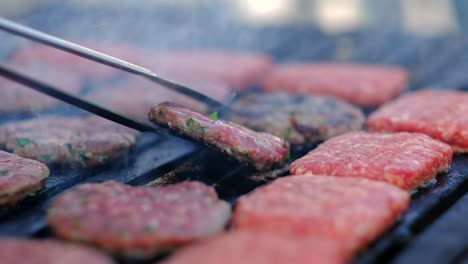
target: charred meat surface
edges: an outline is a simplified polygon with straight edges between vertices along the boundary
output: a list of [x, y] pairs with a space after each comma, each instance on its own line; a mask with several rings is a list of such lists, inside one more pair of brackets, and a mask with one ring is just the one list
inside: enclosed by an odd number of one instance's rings
[[[46, 95], [42, 94], [20, 84], [0, 76], [0, 89], [1, 93], [0, 100], [0, 114], [27, 113], [46, 109], [60, 104], [61, 102]], [[68, 72], [58, 69], [47, 68], [39, 65], [31, 66], [25, 67], [18, 67], [17, 70], [23, 72], [44, 82], [45, 83], [50, 84], [64, 90], [63, 91], [78, 95], [82, 88], [82, 83], [79, 78]]]
[[44, 184], [45, 179], [49, 176], [49, 170], [46, 165], [37, 161], [20, 157], [20, 156], [2, 151], [0, 151], [0, 206], [12, 206], [18, 201], [29, 195], [34, 195], [36, 191], [42, 189]]
[[216, 238], [187, 247], [177, 252], [167, 260], [164, 261], [160, 264], [189, 264], [193, 263], [214, 264], [236, 264], [240, 263], [247, 264], [274, 264], [297, 263], [314, 263], [333, 264], [346, 263], [348, 258], [339, 247], [327, 240], [309, 239], [303, 239], [295, 237], [277, 235], [260, 232], [248, 232], [236, 231], [224, 234]]
[[224, 50], [207, 49], [205, 50], [175, 50], [157, 53], [153, 58], [152, 63], [152, 69], [156, 72], [164, 74], [170, 77], [175, 76], [208, 81], [215, 81], [227, 86], [232, 89], [238, 91], [244, 90], [254, 85], [267, 73], [272, 69], [273, 61], [270, 56], [262, 54], [255, 54], [236, 52]]
[[[144, 122], [148, 122], [148, 110], [156, 104], [168, 101], [183, 105], [192, 110], [200, 112], [207, 112], [207, 106], [204, 104], [148, 81], [138, 77], [136, 78], [131, 78], [121, 83], [116, 87], [105, 87], [85, 95], [88, 99], [115, 111], [123, 113]], [[171, 80], [188, 86], [213, 98], [219, 101], [226, 101], [230, 95], [230, 91], [226, 87], [221, 84], [213, 82], [206, 82], [195, 80], [190, 80], [183, 78], [175, 78]]]
[[108, 163], [120, 156], [124, 150], [126, 150], [135, 143], [137, 132], [104, 119], [97, 117], [54, 117], [50, 116], [7, 124], [0, 127], [0, 145], [10, 151], [23, 157], [34, 159], [47, 163], [51, 163], [63, 165], [96, 166]]
[[3, 264], [84, 264], [111, 264], [115, 262], [109, 257], [95, 250], [78, 245], [66, 243], [62, 241], [48, 239], [46, 240], [38, 240], [14, 238], [2, 238], [0, 241], [0, 262]]
[[378, 65], [345, 64], [323, 63], [313, 64], [309, 63], [290, 64], [276, 67], [271, 73], [264, 78], [262, 86], [265, 91], [285, 91], [291, 93], [304, 93], [328, 95], [338, 97], [354, 104], [369, 107], [374, 107], [380, 105], [396, 96], [404, 90], [408, 83], [409, 76], [408, 72], [401, 68]]
[[450, 144], [455, 152], [460, 153], [464, 153], [468, 152], [468, 92], [450, 91], [425, 90], [406, 95], [388, 103], [380, 108], [370, 116], [367, 125], [369, 130], [377, 132], [417, 132], [426, 134], [434, 138]]
[[161, 187], [134, 187], [116, 182], [110, 181], [105, 183], [95, 184], [84, 184], [59, 196], [51, 205], [48, 216], [49, 223], [54, 233], [63, 239], [85, 243], [107, 250], [119, 255], [138, 258], [151, 257], [162, 251], [215, 235], [223, 230], [229, 218], [231, 213], [229, 204], [218, 199], [217, 195], [213, 189], [199, 182], [187, 182]]
[[418, 133], [405, 133], [383, 134], [363, 132], [351, 132], [326, 141], [303, 157], [291, 163], [291, 173], [295, 175], [301, 175], [305, 174], [335, 176], [340, 177], [359, 177], [388, 182], [406, 190], [412, 190], [430, 181], [440, 172], [446, 171], [450, 166], [453, 154], [450, 146], [440, 141], [433, 139], [426, 135]]
[[235, 122], [255, 130], [269, 133], [286, 140], [294, 145], [309, 144], [313, 144], [343, 133], [361, 129], [364, 122], [365, 118], [361, 110], [343, 101], [324, 96], [300, 95], [289, 95], [285, 93], [277, 93], [273, 94], [262, 94], [252, 95], [242, 99], [236, 103], [233, 107], [236, 111], [230, 115], [230, 119]]
[[236, 205], [233, 218], [234, 228], [238, 230], [269, 232], [275, 234], [284, 234], [302, 238], [309, 238], [332, 241], [335, 245], [344, 250], [343, 255], [349, 256], [364, 248], [391, 226], [401, 213], [407, 208], [409, 201], [409, 193], [387, 183], [357, 178], [345, 178], [321, 176], [306, 176], [290, 176], [278, 179], [267, 185], [259, 188], [247, 195], [240, 198]]
[[249, 164], [259, 171], [264, 171], [284, 165], [289, 159], [289, 146], [284, 140], [266, 133], [256, 132], [237, 124], [219, 120], [212, 120], [217, 118], [210, 118], [181, 106], [171, 103], [162, 103], [152, 108], [149, 114], [149, 120], [157, 124], [174, 130], [184, 135], [212, 146], [225, 153], [242, 163]]

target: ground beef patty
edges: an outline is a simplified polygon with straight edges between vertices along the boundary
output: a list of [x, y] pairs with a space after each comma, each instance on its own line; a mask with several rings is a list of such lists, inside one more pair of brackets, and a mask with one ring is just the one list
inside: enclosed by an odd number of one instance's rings
[[[41, 110], [60, 104], [60, 101], [48, 96], [35, 91], [18, 83], [12, 81], [3, 77], [0, 77], [0, 89], [1, 93], [0, 100], [0, 114], [25, 113]], [[17, 70], [23, 72], [44, 82], [55, 86], [66, 92], [78, 95], [82, 87], [81, 82], [79, 78], [68, 72], [41, 67], [30, 67], [18, 67]]]
[[[115, 76], [123, 73], [123, 71], [104, 65], [92, 61], [73, 54], [43, 45], [32, 45], [18, 50], [11, 58], [11, 63], [18, 66], [38, 65], [44, 68], [49, 67], [53, 69], [60, 69], [69, 72], [71, 72], [85, 80], [96, 81], [109, 79]], [[115, 56], [126, 61], [144, 66], [147, 56], [144, 50], [129, 44], [118, 44], [118, 45], [106, 43], [84, 43], [85, 46], [105, 53], [111, 56]]]
[[[92, 101], [111, 109], [125, 114], [144, 122], [148, 122], [148, 110], [156, 104], [168, 101], [180, 104], [192, 110], [199, 112], [207, 112], [207, 106], [186, 96], [177, 93], [141, 78], [132, 78], [122, 83], [117, 87], [104, 87], [85, 96]], [[219, 101], [226, 101], [230, 96], [229, 90], [224, 86], [220, 84], [212, 82], [209, 83], [196, 80], [187, 80], [183, 78], [172, 79], [186, 85], [211, 97]]]
[[37, 161], [20, 157], [20, 156], [2, 151], [0, 151], [0, 206], [7, 205], [13, 205], [18, 201], [29, 195], [33, 195], [37, 191], [41, 189], [45, 180], [49, 175], [49, 170], [47, 166]]
[[110, 264], [114, 263], [109, 257], [95, 250], [81, 246], [65, 243], [61, 241], [49, 240], [39, 240], [12, 238], [4, 238], [0, 240], [0, 262], [3, 264], [84, 264]]
[[305, 63], [301, 64], [297, 63], [277, 67], [268, 75], [264, 79], [262, 86], [265, 91], [286, 91], [292, 93], [309, 93], [335, 96], [355, 104], [370, 107], [378, 106], [399, 94], [407, 85], [409, 77], [408, 72], [400, 68], [378, 65], [362, 65], [325, 63], [319, 64]]
[[396, 100], [390, 102], [379, 109], [371, 115], [367, 123], [368, 130], [379, 132], [391, 132], [402, 131], [423, 133], [450, 144], [455, 152], [464, 153], [468, 152], [468, 92], [426, 90], [403, 96]]
[[331, 264], [346, 263], [348, 258], [337, 246], [327, 240], [307, 239], [301, 239], [296, 237], [282, 236], [260, 232], [247, 232], [238, 231], [225, 234], [213, 239], [191, 246], [185, 248], [176, 253], [168, 259], [160, 264], [190, 264], [194, 263], [213, 264], [236, 264], [240, 263], [245, 264], [290, 264], [308, 263]]
[[135, 257], [149, 257], [162, 250], [181, 245], [214, 235], [222, 231], [230, 216], [230, 205], [218, 199], [217, 195], [213, 189], [199, 182], [187, 182], [161, 187], [135, 187], [111, 181], [99, 184], [85, 184], [60, 196], [53, 202], [48, 215], [49, 224], [56, 235], [64, 239], [83, 242], [108, 250], [117, 254]]
[[246, 97], [235, 104], [234, 108], [238, 112], [232, 112], [230, 119], [235, 122], [246, 126], [254, 130], [270, 133], [287, 140], [292, 144], [297, 145], [309, 143], [315, 143], [349, 131], [361, 129], [365, 119], [361, 110], [345, 102], [329, 97], [322, 96], [290, 95], [282, 93], [267, 95], [259, 94]]
[[5, 148], [23, 157], [30, 158], [49, 163], [65, 165], [95, 166], [108, 163], [121, 155], [123, 151], [127, 149], [135, 143], [136, 139], [136, 131], [127, 128], [98, 117], [62, 117], [50, 116], [8, 124], [0, 127], [0, 145]]
[[291, 173], [297, 175], [309, 174], [345, 177], [359, 177], [388, 182], [407, 190], [411, 190], [433, 179], [438, 172], [443, 172], [451, 165], [452, 151], [449, 145], [419, 133], [406, 133], [382, 134], [363, 132], [351, 132], [328, 140], [309, 153], [291, 164]]
[[186, 77], [190, 79], [194, 79], [219, 82], [234, 90], [242, 90], [256, 84], [265, 74], [271, 70], [273, 63], [272, 58], [266, 55], [260, 54], [253, 54], [222, 50], [174, 50], [159, 53], [154, 56], [152, 62], [152, 70], [160, 74], [171, 76]]
[[348, 256], [363, 248], [386, 230], [408, 206], [409, 200], [409, 193], [387, 183], [357, 178], [344, 178], [321, 176], [290, 176], [281, 178], [239, 199], [236, 205], [233, 220], [234, 228], [238, 230], [263, 231], [278, 234], [286, 234], [298, 237], [329, 240], [346, 251], [343, 254]]
[[149, 114], [149, 120], [157, 124], [174, 130], [177, 132], [212, 146], [225, 153], [242, 163], [250, 164], [256, 169], [260, 171], [265, 171], [275, 167], [279, 167], [289, 160], [289, 146], [284, 140], [266, 133], [255, 132], [249, 129], [237, 124], [219, 120], [213, 120], [200, 114], [175, 104], [169, 103], [162, 103], [152, 108]]

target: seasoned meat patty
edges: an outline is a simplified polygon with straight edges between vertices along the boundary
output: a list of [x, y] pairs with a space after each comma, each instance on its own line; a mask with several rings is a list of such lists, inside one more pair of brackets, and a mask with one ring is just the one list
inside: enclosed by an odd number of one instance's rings
[[359, 177], [388, 182], [406, 190], [412, 190], [433, 179], [437, 173], [447, 170], [451, 163], [452, 157], [452, 151], [449, 145], [419, 133], [406, 133], [382, 134], [363, 132], [352, 132], [327, 140], [309, 153], [291, 164], [291, 173], [297, 175], [307, 174], [346, 177]]
[[275, 167], [279, 167], [289, 160], [289, 146], [286, 142], [275, 136], [265, 133], [255, 132], [237, 124], [219, 120], [213, 120], [200, 114], [175, 104], [169, 103], [162, 103], [152, 108], [149, 114], [149, 120], [159, 125], [169, 128], [194, 139], [205, 143], [216, 148], [232, 157], [242, 163], [250, 164], [256, 169], [260, 171], [265, 171]]
[[406, 95], [388, 103], [379, 109], [371, 115], [367, 123], [368, 130], [379, 132], [399, 132], [403, 131], [424, 133], [434, 138], [450, 144], [455, 152], [462, 153], [468, 152], [468, 92], [448, 91], [426, 90]]
[[238, 231], [225, 234], [213, 239], [189, 246], [177, 252], [167, 260], [164, 261], [160, 264], [190, 264], [194, 263], [213, 264], [236, 264], [240, 263], [245, 264], [287, 264], [310, 263], [331, 264], [346, 263], [349, 258], [339, 247], [327, 240], [307, 239], [301, 239], [296, 237], [282, 236], [260, 232], [246, 232]]
[[[34, 65], [39, 65], [45, 68], [49, 67], [53, 69], [61, 69], [67, 72], [72, 72], [83, 79], [95, 81], [109, 79], [124, 72], [114, 68], [94, 62], [76, 55], [46, 46], [42, 45], [32, 45], [18, 50], [11, 58], [11, 63], [17, 65], [23, 66]], [[125, 44], [83, 43], [84, 46], [103, 52], [111, 56], [115, 56], [126, 61], [144, 66], [148, 56], [145, 51], [129, 44]]]
[[348, 256], [363, 248], [390, 227], [401, 213], [407, 208], [409, 201], [409, 193], [387, 183], [358, 178], [345, 178], [307, 175], [305, 176], [291, 176], [278, 179], [264, 187], [260, 187], [251, 193], [239, 199], [235, 208], [233, 219], [234, 228], [238, 230], [254, 231], [262, 231], [277, 234], [286, 234], [297, 237], [331, 241], [340, 248], [344, 248], [344, 255]]
[[285, 139], [292, 144], [297, 145], [311, 143], [315, 143], [349, 131], [361, 129], [365, 119], [361, 110], [345, 102], [330, 97], [320, 96], [296, 95], [290, 95], [282, 93], [268, 95], [260, 94], [249, 96], [236, 103], [233, 108], [237, 110], [231, 114], [230, 119], [235, 122], [257, 131], [266, 132]]
[[213, 189], [199, 182], [187, 182], [161, 187], [135, 187], [111, 181], [98, 184], [84, 184], [59, 196], [52, 204], [48, 216], [49, 223], [54, 233], [63, 239], [82, 242], [102, 248], [120, 255], [135, 257], [150, 257], [162, 250], [186, 244], [207, 237], [214, 235], [222, 231], [230, 216], [230, 205], [218, 199], [217, 195]]
[[110, 264], [114, 263], [111, 258], [95, 250], [77, 245], [65, 243], [61, 241], [49, 240], [38, 240], [14, 238], [2, 238], [0, 241], [0, 260], [2, 264], [84, 264]]
[[[148, 110], [156, 104], [168, 101], [180, 104], [192, 110], [199, 112], [207, 112], [207, 106], [199, 102], [180, 94], [176, 93], [149, 81], [139, 78], [132, 78], [127, 81], [114, 88], [106, 87], [91, 93], [86, 96], [88, 99], [113, 110], [118, 111], [144, 122], [148, 122]], [[210, 82], [206, 82], [195, 80], [189, 80], [182, 78], [171, 79], [179, 82], [210, 96], [219, 101], [226, 101], [230, 95], [229, 91], [225, 86], [218, 83]]]
[[45, 180], [49, 175], [49, 170], [47, 166], [37, 161], [20, 157], [20, 156], [2, 151], [0, 151], [0, 207], [5, 205], [9, 206], [13, 205], [18, 201], [29, 195], [33, 195], [34, 193], [42, 188]]
[[[1, 93], [0, 100], [0, 114], [24, 113], [42, 110], [60, 104], [60, 101], [48, 96], [35, 91], [18, 83], [12, 81], [3, 77], [0, 77], [0, 89]], [[66, 92], [77, 94], [81, 91], [82, 85], [81, 81], [75, 76], [68, 72], [62, 70], [40, 67], [17, 67], [16, 70], [23, 72], [44, 82], [55, 86]]]
[[378, 65], [370, 65], [323, 63], [297, 63], [280, 66], [276, 68], [268, 75], [264, 79], [262, 86], [265, 91], [285, 91], [291, 93], [307, 93], [329, 95], [337, 97], [358, 105], [369, 107], [374, 107], [380, 105], [399, 94], [408, 85], [409, 74], [404, 69], [393, 67]]
[[48, 163], [53, 163], [63, 165], [95, 166], [108, 163], [121, 155], [124, 150], [126, 150], [136, 142], [136, 131], [127, 128], [98, 117], [62, 117], [50, 116], [8, 124], [0, 127], [0, 146], [7, 149], [20, 156], [37, 160]]
[[175, 76], [208, 81], [215, 81], [225, 85], [234, 90], [240, 91], [256, 84], [265, 74], [271, 70], [273, 63], [272, 58], [263, 54], [252, 54], [223, 50], [174, 50], [159, 53], [154, 56], [152, 68], [155, 72], [169, 76]]

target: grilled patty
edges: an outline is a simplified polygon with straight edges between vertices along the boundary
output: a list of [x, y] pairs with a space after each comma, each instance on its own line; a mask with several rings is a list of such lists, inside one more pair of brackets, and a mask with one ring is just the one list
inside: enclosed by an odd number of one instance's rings
[[321, 96], [293, 95], [289, 95], [285, 93], [278, 93], [274, 94], [261, 94], [249, 96], [237, 102], [233, 108], [237, 110], [230, 115], [231, 120], [257, 131], [266, 132], [285, 139], [294, 145], [311, 144], [318, 142], [349, 131], [361, 129], [365, 119], [361, 110], [345, 102], [329, 97]]
[[212, 236], [222, 231], [230, 216], [230, 205], [218, 199], [217, 195], [213, 189], [199, 182], [187, 182], [161, 187], [135, 187], [111, 181], [99, 184], [84, 184], [59, 196], [51, 205], [48, 216], [49, 223], [54, 233], [60, 237], [67, 240], [78, 241], [102, 248], [117, 254], [134, 257], [150, 257], [159, 252], [166, 249], [186, 244], [203, 238]]
[[[139, 78], [132, 78], [122, 83], [117, 87], [105, 87], [99, 90], [92, 92], [86, 96], [88, 99], [115, 111], [118, 111], [144, 122], [148, 122], [148, 109], [158, 103], [169, 101], [183, 105], [192, 110], [200, 112], [206, 112], [207, 108], [205, 104], [199, 102], [143, 79]], [[184, 78], [176, 78], [171, 79], [186, 85], [211, 97], [220, 101], [227, 101], [230, 91], [224, 86], [218, 83], [210, 82], [206, 82], [195, 80], [188, 80]]]
[[266, 55], [235, 52], [224, 50], [174, 50], [172, 51], [162, 52], [155, 55], [152, 60], [152, 69], [156, 72], [170, 76], [185, 77], [190, 79], [210, 81], [215, 81], [227, 86], [232, 89], [238, 91], [243, 90], [255, 84], [267, 73], [271, 70], [273, 63], [272, 58]]
[[289, 145], [278, 137], [265, 133], [256, 132], [237, 124], [219, 120], [213, 120], [200, 114], [175, 104], [169, 103], [162, 103], [152, 108], [149, 114], [149, 120], [159, 125], [169, 128], [194, 139], [210, 145], [227, 154], [242, 163], [250, 164], [256, 169], [260, 171], [265, 171], [275, 167], [279, 167], [289, 160]]
[[292, 176], [281, 178], [242, 197], [238, 201], [235, 208], [233, 219], [234, 228], [238, 230], [269, 232], [275, 234], [285, 234], [304, 239], [309, 238], [330, 241], [343, 250], [342, 255], [349, 256], [363, 248], [387, 229], [407, 207], [409, 202], [409, 193], [387, 183], [357, 178], [345, 178], [321, 176], [305, 176]]
[[49, 170], [47, 166], [37, 161], [20, 157], [20, 156], [2, 151], [0, 151], [0, 206], [12, 206], [18, 201], [29, 195], [32, 195], [43, 187], [45, 179], [49, 176]]
[[328, 63], [316, 64], [298, 63], [279, 66], [263, 79], [262, 86], [265, 91], [285, 91], [291, 93], [303, 93], [320, 94], [334, 96], [355, 104], [368, 107], [374, 107], [380, 105], [399, 94], [407, 86], [409, 77], [408, 72], [400, 68], [378, 65], [338, 64]]
[[[60, 104], [60, 101], [35, 91], [18, 83], [12, 81], [3, 77], [0, 77], [0, 89], [1, 93], [0, 100], [0, 114], [25, 113], [43, 110]], [[55, 69], [37, 66], [29, 66], [27, 67], [19, 67], [18, 71], [23, 72], [44, 82], [56, 86], [64, 91], [77, 95], [82, 87], [81, 81], [74, 75], [59, 69]]]
[[433, 179], [437, 173], [447, 170], [451, 163], [452, 157], [452, 150], [449, 145], [419, 133], [406, 133], [382, 134], [363, 132], [352, 132], [327, 140], [309, 153], [291, 164], [291, 173], [297, 175], [307, 174], [346, 177], [359, 177], [388, 182], [406, 190], [412, 190]]
[[424, 133], [434, 138], [450, 144], [455, 152], [462, 153], [468, 152], [468, 92], [426, 90], [406, 95], [383, 106], [371, 115], [367, 123], [368, 130], [379, 132], [399, 132], [403, 131]]
[[4, 238], [0, 240], [0, 262], [3, 264], [84, 264], [110, 264], [114, 263], [109, 257], [95, 250], [81, 246], [65, 243], [61, 241], [49, 240], [39, 240], [12, 238]]
[[302, 263], [310, 263], [331, 264], [346, 263], [348, 257], [344, 255], [342, 250], [332, 243], [326, 240], [308, 239], [301, 239], [296, 237], [280, 236], [272, 234], [256, 232], [241, 232], [237, 231], [228, 233], [207, 241], [191, 246], [189, 246], [177, 252], [167, 260], [164, 261], [160, 264], [190, 264], [194, 263], [213, 264], [236, 264], [240, 263], [245, 264], [271, 264]]
[[23, 157], [29, 158], [48, 163], [53, 163], [63, 165], [95, 166], [108, 163], [118, 157], [136, 141], [136, 131], [135, 131], [98, 117], [88, 117], [84, 118], [78, 117], [73, 118], [57, 117], [42, 117], [36, 119], [23, 121], [9, 124], [0, 127], [0, 145], [5, 148]]

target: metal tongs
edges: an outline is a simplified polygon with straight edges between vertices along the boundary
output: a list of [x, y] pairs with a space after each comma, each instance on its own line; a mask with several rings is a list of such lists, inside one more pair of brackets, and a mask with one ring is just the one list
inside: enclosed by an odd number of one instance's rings
[[[190, 88], [162, 78], [146, 68], [141, 67], [128, 62], [93, 50], [65, 40], [42, 32], [17, 23], [0, 17], [0, 29], [67, 52], [72, 53], [81, 57], [125, 71], [134, 74], [139, 75], [174, 91], [206, 104], [213, 109], [223, 110], [228, 109], [226, 105], [204, 94]], [[174, 134], [162, 128], [157, 128], [150, 126], [108, 109], [80, 98], [51, 85], [42, 82], [11, 69], [4, 65], [0, 65], [0, 75], [27, 86], [33, 89], [97, 115], [128, 127], [144, 132], [152, 132], [166, 134]]]

